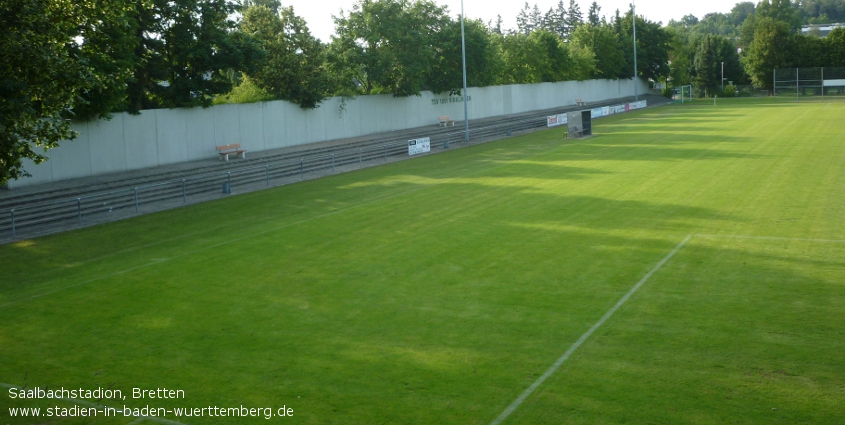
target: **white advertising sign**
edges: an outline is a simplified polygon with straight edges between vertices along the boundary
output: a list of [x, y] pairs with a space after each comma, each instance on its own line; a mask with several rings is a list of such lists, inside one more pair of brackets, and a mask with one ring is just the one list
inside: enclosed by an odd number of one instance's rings
[[647, 106], [647, 102], [644, 100], [637, 102], [629, 103], [629, 110], [632, 110], [644, 108]]
[[547, 127], [553, 127], [567, 124], [568, 119], [567, 114], [557, 114], [559, 115], [547, 116]]
[[430, 152], [430, 138], [427, 137], [425, 138], [409, 140], [408, 143], [408, 150], [409, 156], [422, 153]]

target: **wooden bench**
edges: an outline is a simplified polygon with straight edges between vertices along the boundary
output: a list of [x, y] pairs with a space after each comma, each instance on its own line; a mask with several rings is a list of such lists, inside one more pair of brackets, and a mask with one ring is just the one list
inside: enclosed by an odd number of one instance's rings
[[586, 102], [579, 98], [580, 99], [576, 99], [576, 106], [585, 106], [586, 104]]
[[455, 125], [455, 121], [451, 120], [449, 116], [438, 116], [439, 126], [445, 127], [449, 125], [450, 123], [453, 127]]
[[246, 150], [241, 149], [241, 144], [230, 144], [228, 145], [217, 146], [216, 148], [221, 160], [229, 161], [229, 155], [239, 156], [244, 159]]

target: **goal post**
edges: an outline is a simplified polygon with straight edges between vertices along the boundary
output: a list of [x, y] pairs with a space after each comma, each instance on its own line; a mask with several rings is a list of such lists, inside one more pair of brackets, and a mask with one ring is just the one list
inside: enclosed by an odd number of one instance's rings
[[681, 101], [681, 103], [685, 103], [685, 96], [687, 101], [692, 101], [692, 97], [693, 91], [692, 85], [684, 85], [686, 86], [682, 86], [678, 87]]

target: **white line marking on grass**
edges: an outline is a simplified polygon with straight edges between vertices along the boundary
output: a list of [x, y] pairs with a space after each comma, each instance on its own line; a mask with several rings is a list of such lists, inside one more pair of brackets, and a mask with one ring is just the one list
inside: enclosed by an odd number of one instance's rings
[[[328, 212], [301, 220], [250, 234], [181, 254], [159, 261], [155, 261], [81, 282], [42, 293], [0, 304], [1, 309], [26, 301], [52, 294], [65, 290], [85, 285], [89, 283], [123, 274], [144, 268], [161, 264], [176, 259], [255, 237], [322, 218], [359, 208], [377, 202], [386, 200], [450, 182], [469, 175], [485, 172], [508, 165], [511, 163], [507, 163], [485, 168], [475, 173], [469, 173], [463, 176], [447, 178], [434, 185], [426, 185], [389, 195], [371, 199], [362, 203]], [[564, 148], [577, 145], [577, 142], [565, 145], [560, 145], [551, 150], [540, 152], [535, 155], [529, 155], [525, 158], [531, 158]], [[151, 244], [144, 247], [150, 247], [156, 244]], [[198, 234], [207, 232], [198, 232]]]
[[555, 362], [550, 368], [530, 386], [493, 421], [490, 425], [499, 425], [509, 417], [524, 401], [529, 396], [547, 379], [556, 372], [561, 365], [601, 326], [657, 271], [669, 260], [694, 236], [690, 234], [682, 241], [637, 283], [608, 311], [586, 332], [559, 358]]
[[[52, 399], [65, 401], [79, 405], [97, 408], [104, 408], [115, 409], [104, 404], [97, 404], [72, 398], [56, 397]], [[130, 425], [139, 423], [144, 420], [148, 420], [159, 423], [170, 425], [187, 425], [180, 422], [168, 420], [156, 417], [143, 416], [130, 423]], [[24, 388], [9, 384], [0, 382], [0, 387], [16, 390], [21, 390]], [[116, 409], [114, 410], [121, 411], [120, 409]]]
[[704, 234], [696, 234], [697, 237], [714, 238], [741, 239], [769, 240], [780, 241], [793, 241], [806, 242], [829, 243], [845, 243], [845, 240], [829, 239], [805, 238], [778, 237], [772, 236], [760, 236], [738, 235], [726, 235]]
[[128, 425], [136, 425], [141, 423], [147, 418], [145, 417], [139, 417], [139, 418], [129, 423]]

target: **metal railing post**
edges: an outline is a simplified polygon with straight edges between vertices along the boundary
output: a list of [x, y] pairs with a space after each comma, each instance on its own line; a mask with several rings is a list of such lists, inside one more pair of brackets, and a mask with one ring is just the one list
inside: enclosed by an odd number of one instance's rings
[[358, 149], [359, 157], [359, 168], [363, 167], [362, 166], [362, 154], [360, 146]]
[[134, 192], [135, 210], [137, 214], [139, 211], [138, 191], [138, 190], [137, 186], [135, 189], [134, 187]]
[[10, 210], [11, 218], [11, 225], [13, 236], [14, 237], [16, 238], [16, 233], [15, 218], [14, 209], [12, 209]]
[[81, 216], [82, 218], [81, 211], [81, 198], [77, 198], [78, 220], [80, 224], [81, 222]]
[[227, 172], [227, 182], [231, 184], [231, 172]]
[[332, 174], [335, 174], [335, 154], [332, 154]]
[[386, 161], [386, 147], [388, 146], [384, 145], [383, 146], [383, 156], [385, 163]]
[[186, 179], [182, 179], [182, 189], [183, 199], [183, 203], [186, 203]]
[[269, 165], [265, 165], [265, 170], [266, 186], [269, 187]]
[[303, 163], [303, 159], [301, 159], [300, 162], [300, 167], [301, 181], [304, 180], [304, 174]]

